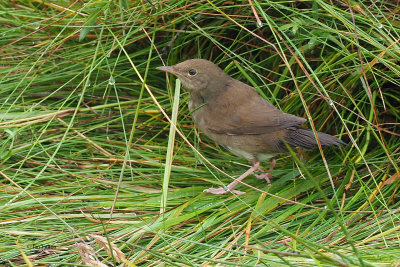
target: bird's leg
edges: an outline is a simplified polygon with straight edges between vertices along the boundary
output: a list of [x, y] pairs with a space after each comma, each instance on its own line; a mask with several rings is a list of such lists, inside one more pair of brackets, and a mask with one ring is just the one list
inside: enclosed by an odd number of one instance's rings
[[231, 192], [238, 195], [246, 193], [244, 192], [236, 190], [233, 188], [248, 176], [258, 169], [260, 168], [259, 162], [257, 161], [252, 161], [252, 167], [250, 168], [244, 173], [239, 177], [237, 178], [227, 186], [225, 188], [223, 187], [215, 188], [211, 188], [204, 190], [205, 192], [213, 194], [224, 194], [230, 192]]
[[[272, 175], [270, 172], [275, 168], [276, 162], [275, 158], [271, 158], [270, 163], [270, 169], [269, 167], [268, 172], [265, 172], [261, 174], [255, 174], [255, 176], [259, 179], [265, 179], [267, 181], [268, 185], [271, 185], [270, 177], [271, 179]], [[259, 164], [259, 162], [255, 163], [258, 164], [258, 169], [256, 170], [259, 170], [263, 171]]]

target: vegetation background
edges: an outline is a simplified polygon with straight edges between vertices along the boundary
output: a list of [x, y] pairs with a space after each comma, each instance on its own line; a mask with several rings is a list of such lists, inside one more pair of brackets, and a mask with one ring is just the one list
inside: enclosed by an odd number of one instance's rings
[[[393, 0], [374, 1], [342, 0], [266, 1], [252, 0], [238, 1], [202, 0], [198, 1], [26, 0], [0, 1], [0, 265], [60, 266], [77, 265], [106, 266], [205, 265], [276, 266], [400, 266], [399, 174], [400, 72], [400, 2]], [[255, 87], [265, 98], [284, 111], [309, 119], [306, 126], [335, 135], [349, 143], [347, 147], [302, 152], [281, 156], [273, 173], [272, 186], [251, 176], [246, 181], [251, 187], [239, 186], [247, 194], [214, 196], [202, 192], [205, 188], [229, 183], [248, 168], [248, 162], [232, 155], [195, 130], [187, 108], [187, 94], [182, 90], [178, 99], [179, 83], [154, 68], [163, 65], [171, 65], [190, 58], [206, 58], [218, 64], [231, 76]], [[171, 127], [171, 119], [176, 120], [177, 128]]]

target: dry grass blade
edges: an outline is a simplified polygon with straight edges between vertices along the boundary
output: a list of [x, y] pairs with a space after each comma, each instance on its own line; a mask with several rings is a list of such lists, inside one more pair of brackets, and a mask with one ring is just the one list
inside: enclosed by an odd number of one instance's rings
[[78, 252], [82, 260], [82, 263], [89, 266], [98, 267], [107, 267], [109, 266], [101, 262], [96, 258], [96, 254], [92, 247], [89, 246], [89, 245], [82, 243], [78, 243], [76, 244]]
[[113, 243], [109, 241], [105, 238], [101, 236], [92, 234], [89, 236], [92, 237], [98, 245], [105, 249], [105, 250], [109, 256], [114, 258], [116, 262], [121, 263], [126, 261], [126, 259], [124, 253]]

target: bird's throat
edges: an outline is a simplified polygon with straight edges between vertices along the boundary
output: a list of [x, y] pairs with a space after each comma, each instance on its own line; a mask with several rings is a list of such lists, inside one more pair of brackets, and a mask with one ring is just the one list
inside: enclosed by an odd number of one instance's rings
[[205, 99], [199, 94], [197, 93], [190, 93], [189, 98], [189, 108], [190, 112], [193, 112], [199, 109], [203, 106], [206, 105]]

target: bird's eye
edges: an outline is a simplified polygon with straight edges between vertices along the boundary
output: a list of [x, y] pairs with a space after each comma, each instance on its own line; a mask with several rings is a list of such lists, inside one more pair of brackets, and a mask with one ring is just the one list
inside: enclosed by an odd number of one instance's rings
[[192, 76], [196, 75], [197, 71], [196, 73], [196, 70], [192, 69], [191, 68], [188, 72], [190, 76]]

